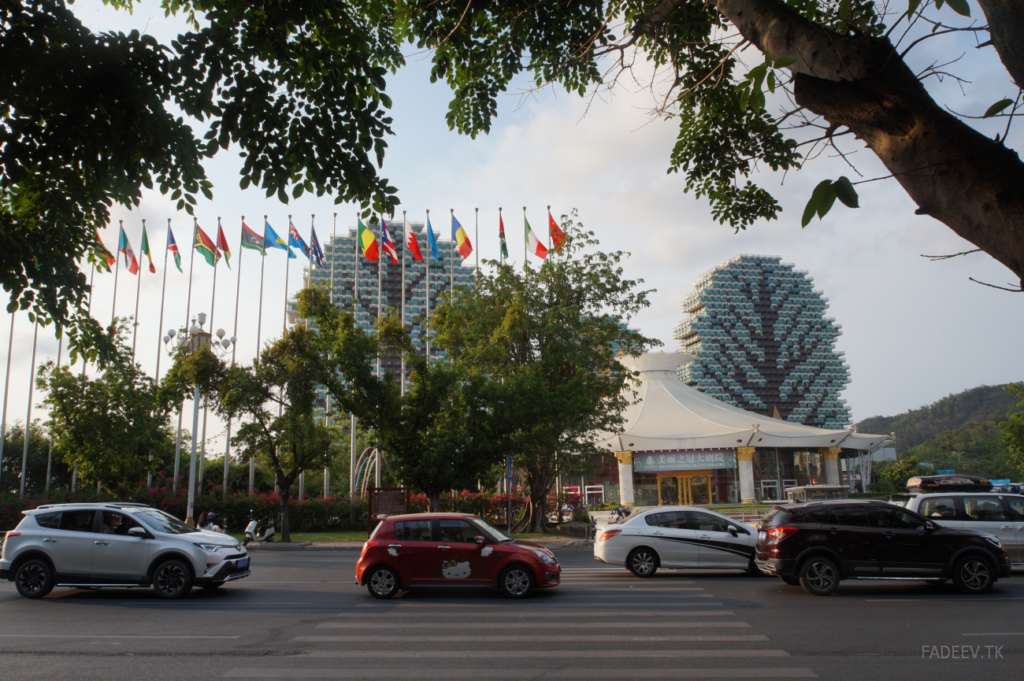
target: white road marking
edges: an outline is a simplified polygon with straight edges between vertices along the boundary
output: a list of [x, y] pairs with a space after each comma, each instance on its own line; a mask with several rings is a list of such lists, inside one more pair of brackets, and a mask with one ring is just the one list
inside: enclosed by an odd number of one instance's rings
[[[533, 619], [553, 620], [564, 619], [573, 619], [574, 625], [579, 617], [595, 618], [602, 617], [628, 618], [657, 617], [655, 618], [698, 616], [733, 616], [735, 612], [723, 610], [705, 611], [694, 610], [639, 611], [630, 609], [628, 612], [621, 610], [593, 611], [565, 609], [544, 609], [549, 612], [523, 611], [522, 613], [502, 614], [478, 612], [438, 613], [439, 616], [447, 617], [456, 616], [461, 619], [484, 618], [512, 618], [516, 620]], [[407, 617], [422, 618], [424, 614], [411, 612], [401, 613], [400, 610], [409, 608], [404, 607], [385, 612], [377, 613], [354, 612], [338, 614], [336, 617], [350, 619], [374, 619], [384, 621], [389, 621], [394, 618]], [[706, 602], [700, 605], [714, 605]], [[441, 610], [446, 606], [436, 606]]]
[[151, 640], [232, 640], [241, 638], [241, 636], [216, 636], [212, 635], [206, 636], [166, 635], [63, 635], [41, 634], [0, 634], [0, 638], [32, 638], [55, 639], [85, 639], [89, 640], [104, 639], [111, 639], [124, 640], [128, 639]]
[[655, 679], [738, 678], [748, 679], [767, 678], [818, 678], [811, 669], [804, 668], [704, 668], [639, 669], [633, 668], [609, 669], [584, 669], [574, 668], [546, 669], [497, 669], [491, 668], [469, 669], [383, 669], [376, 667], [365, 669], [322, 669], [270, 668], [269, 667], [233, 669], [224, 674], [224, 678], [268, 678], [301, 679], [331, 678], [346, 679], [360, 678], [379, 679], [610, 679], [636, 678]]
[[986, 637], [995, 636], [1024, 636], [1024, 632], [1004, 632], [1002, 633], [965, 633], [961, 635], [966, 636], [982, 636]]
[[[558, 635], [468, 636], [386, 636], [389, 643], [401, 642], [420, 643], [497, 643], [502, 642], [523, 643], [612, 642], [622, 643], [631, 642], [689, 642], [712, 641], [768, 641], [768, 637], [761, 635], [686, 635], [652, 636], [608, 635], [597, 634], [576, 636], [568, 635]], [[343, 636], [298, 636], [291, 640], [297, 642], [378, 643], [382, 640], [379, 635], [369, 636]]]
[[[790, 657], [789, 653], [782, 650], [613, 650], [598, 650], [568, 651], [530, 651], [528, 657], [532, 659], [612, 659], [635, 658], [649, 659], [664, 658], [708, 658], [731, 657], [740, 658], [777, 657]], [[522, 659], [525, 654], [521, 651], [483, 651], [477, 650], [455, 651], [389, 651], [386, 657], [397, 659], [416, 659], [420, 658], [441, 659], [491, 659], [503, 658]], [[382, 654], [378, 651], [367, 651], [309, 651], [301, 656], [315, 658], [340, 658], [347, 659], [368, 658], [379, 659]]]
[[[398, 630], [423, 629], [436, 630], [442, 627], [446, 630], [469, 629], [479, 630], [484, 629], [506, 629], [520, 627], [531, 629], [564, 629], [569, 625], [562, 623], [511, 622], [503, 623], [477, 623], [456, 624], [447, 622], [442, 625], [437, 622], [427, 622], [407, 624], [356, 622], [351, 623], [335, 622], [326, 622], [317, 625], [316, 629], [381, 629]], [[656, 623], [645, 622], [628, 624], [629, 629], [652, 628], [660, 630], [682, 628], [750, 628], [750, 624], [743, 622], [662, 622]], [[620, 622], [579, 622], [572, 625], [573, 629], [582, 630], [605, 629], [621, 629], [624, 625]], [[702, 615], [707, 613], [696, 613]]]

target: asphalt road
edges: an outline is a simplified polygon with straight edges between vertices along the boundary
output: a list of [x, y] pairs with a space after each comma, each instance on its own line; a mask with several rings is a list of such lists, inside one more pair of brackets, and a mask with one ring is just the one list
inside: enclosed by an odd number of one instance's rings
[[43, 601], [22, 600], [9, 582], [0, 582], [0, 679], [22, 679], [215, 679], [596, 679], [791, 678], [937, 680], [1024, 678], [1024, 576], [1002, 580], [988, 597], [971, 598], [916, 582], [844, 582], [837, 595], [820, 599], [772, 578], [727, 574], [661, 573], [649, 580], [637, 580], [623, 570], [595, 563], [589, 548], [555, 550], [566, 574], [563, 585], [520, 602], [479, 590], [415, 591], [384, 603], [352, 584], [357, 551], [253, 553], [253, 576], [212, 593], [196, 589], [185, 601], [162, 602], [149, 589], [89, 591], [57, 589]]

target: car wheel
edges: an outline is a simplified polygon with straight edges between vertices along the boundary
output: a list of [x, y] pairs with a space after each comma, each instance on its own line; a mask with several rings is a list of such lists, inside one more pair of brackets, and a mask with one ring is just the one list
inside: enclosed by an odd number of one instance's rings
[[826, 596], [835, 592], [839, 584], [839, 570], [835, 563], [827, 558], [819, 557], [813, 557], [804, 563], [800, 571], [800, 584], [810, 593], [817, 596]]
[[188, 594], [192, 587], [192, 576], [188, 566], [178, 559], [171, 559], [162, 563], [155, 569], [153, 579], [153, 589], [161, 598], [170, 599], [182, 598]]
[[372, 570], [366, 581], [369, 593], [374, 597], [380, 599], [388, 599], [396, 595], [400, 588], [400, 583], [398, 575], [392, 568], [385, 566], [378, 566]]
[[967, 556], [957, 562], [953, 572], [953, 580], [956, 587], [961, 593], [970, 594], [983, 594], [990, 591], [995, 580], [993, 570], [989, 562], [980, 556]]
[[53, 573], [50, 567], [45, 561], [38, 559], [31, 559], [22, 564], [16, 573], [15, 580], [17, 590], [21, 596], [31, 599], [43, 598], [52, 591], [54, 584]]
[[514, 565], [507, 568], [503, 571], [499, 580], [499, 587], [506, 596], [517, 599], [526, 597], [532, 590], [534, 586], [534, 578], [530, 569], [521, 565]]
[[782, 576], [780, 574], [779, 578], [786, 584], [792, 586], [800, 586], [800, 581], [798, 577]]
[[652, 577], [656, 572], [660, 563], [657, 553], [650, 549], [646, 548], [639, 548], [631, 552], [627, 558], [626, 564], [628, 568], [633, 575], [640, 578], [645, 578]]

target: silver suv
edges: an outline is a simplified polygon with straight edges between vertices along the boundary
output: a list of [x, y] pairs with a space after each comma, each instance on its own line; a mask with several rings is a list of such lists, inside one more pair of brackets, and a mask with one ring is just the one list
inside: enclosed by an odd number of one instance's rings
[[161, 510], [135, 503], [81, 503], [47, 505], [23, 512], [25, 517], [16, 529], [7, 533], [0, 554], [0, 578], [15, 582], [18, 593], [27, 598], [43, 598], [56, 586], [83, 587], [151, 587], [163, 598], [181, 598], [188, 594], [193, 586], [214, 590], [224, 583], [249, 576], [249, 557], [245, 548], [229, 535], [196, 530]]

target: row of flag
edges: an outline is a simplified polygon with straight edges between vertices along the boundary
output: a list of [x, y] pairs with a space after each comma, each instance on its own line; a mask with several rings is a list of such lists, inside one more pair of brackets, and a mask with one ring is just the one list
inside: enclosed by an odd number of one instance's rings
[[[310, 242], [306, 243], [293, 223], [289, 220], [288, 240], [281, 238], [266, 220], [262, 236], [242, 222], [241, 247], [255, 250], [265, 256], [268, 248], [286, 250], [289, 258], [296, 258], [293, 248], [300, 250], [310, 262], [322, 268], [325, 256], [315, 230], [312, 226]], [[379, 258], [381, 251], [395, 264], [399, 264], [398, 253], [386, 221], [382, 217], [379, 248], [376, 235], [359, 220], [357, 238], [359, 246], [365, 258], [372, 262]], [[193, 248], [213, 267], [223, 258], [230, 269], [231, 251], [222, 227], [218, 225], [217, 240], [213, 239], [195, 222]], [[137, 274], [140, 266], [122, 225], [119, 230], [117, 257], [105, 247], [97, 229], [98, 250], [109, 266], [115, 266], [119, 256], [123, 254], [126, 268], [133, 274]], [[465, 261], [473, 252], [473, 246], [465, 229], [452, 213], [452, 242]], [[542, 259], [547, 257], [549, 250], [532, 229], [524, 213], [525, 244], [528, 252]], [[405, 246], [415, 260], [423, 262], [424, 258], [415, 234], [406, 220], [403, 228], [406, 238]], [[549, 211], [549, 230], [553, 251], [559, 252], [567, 237]], [[173, 232], [168, 224], [167, 250], [174, 258], [177, 269], [182, 272], [181, 257]], [[155, 273], [147, 231], [143, 222], [141, 254], [147, 258], [149, 271]], [[439, 261], [438, 243], [428, 216], [426, 229], [430, 250], [434, 260]], [[509, 257], [502, 214], [499, 211], [499, 235], [501, 255], [504, 260]]]

